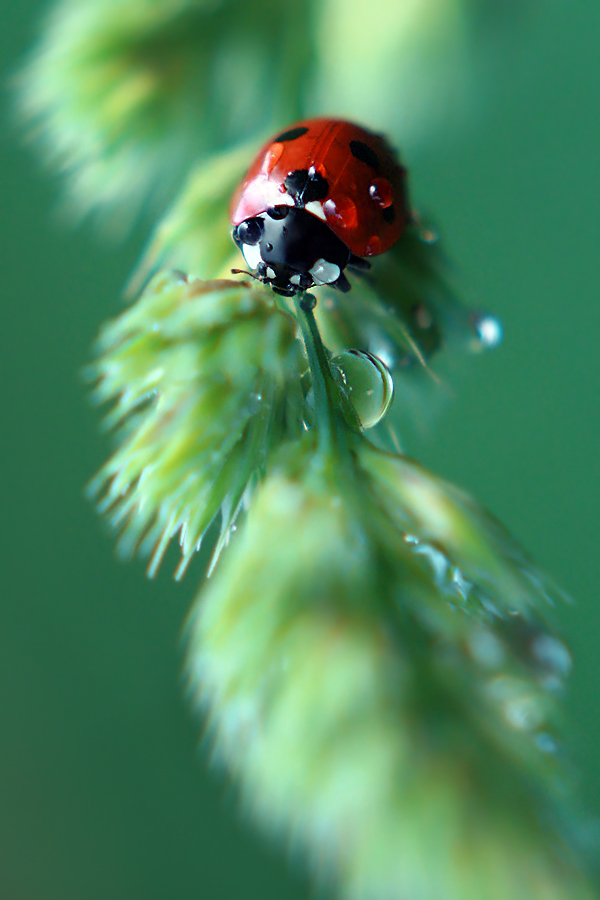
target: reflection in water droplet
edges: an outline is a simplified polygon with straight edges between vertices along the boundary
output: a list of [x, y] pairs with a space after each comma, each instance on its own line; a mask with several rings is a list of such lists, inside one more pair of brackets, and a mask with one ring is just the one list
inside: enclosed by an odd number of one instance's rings
[[381, 359], [366, 351], [352, 349], [345, 351], [333, 359], [332, 363], [340, 373], [346, 392], [363, 429], [368, 429], [378, 424], [386, 413], [393, 398], [394, 384], [390, 371]]
[[433, 244], [439, 241], [439, 234], [433, 230], [428, 228], [425, 228], [420, 231], [419, 236], [420, 240], [428, 244]]
[[503, 338], [503, 329], [501, 321], [497, 317], [490, 314], [479, 314], [474, 317], [473, 323], [477, 337], [477, 342], [475, 349], [489, 350], [499, 346]]
[[388, 369], [392, 370], [395, 364], [395, 360], [393, 351], [390, 345], [380, 340], [373, 342], [370, 347], [370, 352], [378, 358]]

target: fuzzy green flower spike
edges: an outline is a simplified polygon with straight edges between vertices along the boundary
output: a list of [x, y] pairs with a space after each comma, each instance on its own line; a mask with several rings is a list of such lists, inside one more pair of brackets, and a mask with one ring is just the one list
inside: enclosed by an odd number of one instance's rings
[[90, 486], [90, 493], [102, 496], [100, 507], [121, 530], [120, 551], [128, 556], [138, 548], [152, 555], [149, 572], [154, 574], [170, 539], [179, 533], [182, 550], [180, 577], [213, 519], [221, 510], [222, 539], [226, 540], [243, 499], [266, 464], [272, 443], [298, 435], [301, 429], [301, 360], [292, 316], [276, 309], [269, 293], [251, 289], [247, 283], [200, 281], [175, 272], [157, 275], [136, 305], [104, 329], [97, 345], [101, 356], [88, 374], [97, 381], [94, 396], [98, 402], [115, 401], [106, 421], [107, 427], [120, 429], [122, 444]]
[[591, 900], [593, 895], [568, 844], [572, 827], [556, 738], [560, 720], [556, 696], [570, 667], [570, 654], [546, 622], [553, 602], [562, 597], [497, 522], [465, 494], [404, 457], [376, 449], [361, 434], [348, 430], [336, 409], [336, 385], [310, 311], [304, 309], [303, 329], [315, 388], [317, 447], [312, 434], [297, 442], [276, 462], [260, 489], [242, 533], [199, 600], [190, 622], [189, 691], [207, 716], [218, 759], [237, 775], [246, 805], [266, 830], [285, 833], [308, 854], [321, 878], [338, 884], [344, 897], [438, 900]]
[[[155, 211], [181, 183], [193, 161], [261, 129], [270, 130], [275, 117], [298, 103], [294, 79], [306, 56], [309, 22], [300, 6], [260, 0], [250, 5], [227, 0], [60, 0], [51, 12], [43, 34], [18, 79], [21, 112], [52, 166], [67, 175], [68, 204], [76, 215], [98, 210], [110, 220], [111, 231], [127, 229], [141, 208], [150, 205]], [[277, 69], [286, 71], [288, 78], [279, 78], [267, 93], [265, 85]], [[236, 103], [231, 102], [231, 85], [235, 85]]]
[[[299, 449], [266, 479], [250, 513], [248, 524], [199, 600], [190, 623], [190, 690], [207, 715], [218, 760], [237, 775], [245, 804], [267, 832], [285, 833], [308, 854], [321, 878], [339, 883], [344, 897], [444, 900], [582, 900], [593, 896], [574, 863], [565, 835], [563, 782], [553, 739], [557, 716], [555, 691], [568, 666], [569, 654], [543, 623], [546, 601], [532, 579], [526, 599], [535, 612], [515, 615], [502, 604], [511, 597], [490, 591], [481, 560], [486, 554], [510, 570], [509, 579], [521, 579], [520, 567], [509, 561], [520, 552], [481, 509], [407, 460], [381, 456], [366, 445], [346, 467]], [[403, 477], [425, 489], [439, 504], [423, 518], [410, 499], [403, 507]], [[382, 508], [378, 466], [397, 469], [385, 486], [394, 492]], [[402, 512], [413, 530], [410, 534], [396, 524]]]
[[134, 306], [103, 330], [94, 367], [97, 400], [114, 402], [106, 424], [117, 427], [121, 443], [92, 486], [115, 525], [122, 529], [121, 550], [153, 552], [150, 571], [155, 571], [169, 539], [179, 533], [182, 546], [181, 574], [218, 511], [222, 522], [214, 560], [227, 541], [242, 505], [248, 510], [223, 559], [200, 594], [189, 623], [189, 685], [192, 698], [207, 718], [217, 759], [236, 775], [245, 804], [265, 830], [284, 832], [304, 850], [319, 876], [353, 900], [481, 900], [592, 900], [594, 895], [577, 863], [568, 786], [561, 764], [559, 697], [571, 656], [548, 622], [561, 593], [533, 564], [497, 521], [462, 492], [401, 455], [378, 448], [365, 437], [365, 395], [380, 409], [366, 425], [385, 418], [392, 376], [369, 354], [332, 355], [322, 343], [311, 296], [303, 295], [293, 305], [264, 287], [223, 280], [206, 282], [171, 271], [157, 276]]

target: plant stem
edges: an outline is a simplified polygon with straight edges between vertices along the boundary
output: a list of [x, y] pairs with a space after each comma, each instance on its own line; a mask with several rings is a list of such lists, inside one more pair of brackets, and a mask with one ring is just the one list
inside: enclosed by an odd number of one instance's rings
[[308, 294], [301, 294], [294, 299], [310, 368], [315, 402], [315, 410], [319, 450], [326, 456], [338, 454], [341, 449], [339, 429], [339, 419], [332, 391], [335, 387], [331, 373], [329, 363], [313, 312], [314, 298]]

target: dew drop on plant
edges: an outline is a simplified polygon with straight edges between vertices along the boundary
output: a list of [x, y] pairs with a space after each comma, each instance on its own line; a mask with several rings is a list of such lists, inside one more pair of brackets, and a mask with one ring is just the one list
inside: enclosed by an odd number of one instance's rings
[[498, 317], [487, 313], [476, 315], [473, 319], [473, 324], [476, 334], [476, 341], [474, 349], [479, 350], [484, 350], [493, 349], [501, 344], [503, 337], [503, 329], [502, 324]]
[[544, 753], [553, 754], [557, 752], [557, 746], [556, 742], [552, 736], [546, 732], [542, 732], [536, 737], [535, 741], [538, 748]]
[[394, 385], [390, 370], [380, 358], [366, 351], [353, 349], [345, 351], [331, 361], [341, 375], [348, 399], [350, 400], [363, 429], [371, 428], [378, 424], [387, 412], [393, 397]]
[[548, 634], [540, 634], [533, 642], [531, 648], [533, 655], [539, 664], [557, 674], [564, 675], [569, 673], [571, 666], [571, 656], [568, 650], [564, 644], [556, 638]]
[[427, 227], [422, 229], [419, 233], [419, 237], [422, 242], [429, 244], [436, 244], [439, 240], [439, 234], [432, 229]]
[[306, 311], [309, 311], [315, 308], [317, 301], [315, 296], [309, 293], [304, 293], [300, 302], [301, 307]]
[[499, 668], [505, 662], [505, 653], [503, 645], [493, 633], [489, 629], [480, 626], [475, 628], [472, 632], [468, 640], [468, 646], [471, 654], [476, 661], [481, 665], [491, 669]]

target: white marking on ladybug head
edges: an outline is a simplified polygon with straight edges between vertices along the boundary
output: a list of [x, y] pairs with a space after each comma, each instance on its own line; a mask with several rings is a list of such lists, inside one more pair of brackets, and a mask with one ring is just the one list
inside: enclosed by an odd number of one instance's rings
[[293, 274], [289, 279], [290, 284], [299, 285], [301, 280], [301, 278], [300, 274]]
[[323, 208], [323, 204], [319, 201], [314, 200], [306, 204], [304, 208], [306, 211], [316, 216], [326, 222], [326, 216]]
[[316, 285], [334, 283], [339, 277], [341, 272], [340, 267], [323, 259], [319, 259], [309, 271]]
[[256, 269], [262, 260], [259, 244], [243, 244], [242, 251], [245, 259], [250, 269]]
[[271, 267], [267, 267], [266, 272], [267, 276], [270, 278], [274, 279], [276, 276], [275, 270]]

